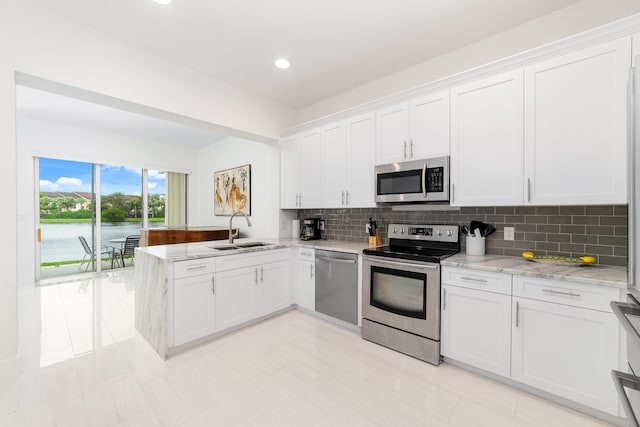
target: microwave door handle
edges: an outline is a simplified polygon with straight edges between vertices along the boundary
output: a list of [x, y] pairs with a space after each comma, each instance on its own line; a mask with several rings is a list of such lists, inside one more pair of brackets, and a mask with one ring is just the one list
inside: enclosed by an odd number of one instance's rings
[[424, 199], [427, 199], [427, 162], [425, 162], [422, 171], [422, 185], [423, 183], [422, 190], [422, 195]]

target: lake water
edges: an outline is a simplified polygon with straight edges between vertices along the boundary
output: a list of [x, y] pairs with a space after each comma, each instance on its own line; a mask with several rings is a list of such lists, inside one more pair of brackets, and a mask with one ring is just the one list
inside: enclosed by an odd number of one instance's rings
[[[41, 247], [41, 262], [51, 262], [75, 260], [81, 260], [85, 253], [77, 236], [84, 236], [91, 246], [91, 241], [92, 223], [43, 223], [41, 226], [41, 234], [42, 238]], [[131, 235], [139, 235], [141, 223], [119, 223], [115, 224], [107, 223], [102, 223], [102, 237], [103, 245], [112, 246], [119, 248], [121, 244], [115, 243], [109, 243], [109, 239], [122, 238]]]

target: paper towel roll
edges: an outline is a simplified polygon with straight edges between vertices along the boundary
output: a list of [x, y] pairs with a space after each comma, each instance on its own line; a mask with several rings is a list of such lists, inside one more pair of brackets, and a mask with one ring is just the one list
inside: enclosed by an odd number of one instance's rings
[[292, 222], [291, 237], [295, 239], [299, 239], [300, 237], [300, 220], [298, 219], [293, 219]]

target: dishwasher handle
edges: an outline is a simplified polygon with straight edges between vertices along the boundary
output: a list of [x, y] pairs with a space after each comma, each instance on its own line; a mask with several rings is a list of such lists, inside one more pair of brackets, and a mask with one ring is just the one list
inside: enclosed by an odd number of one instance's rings
[[358, 260], [348, 259], [343, 259], [320, 256], [316, 255], [316, 259], [319, 259], [324, 260], [328, 262], [340, 263], [345, 264], [356, 264]]

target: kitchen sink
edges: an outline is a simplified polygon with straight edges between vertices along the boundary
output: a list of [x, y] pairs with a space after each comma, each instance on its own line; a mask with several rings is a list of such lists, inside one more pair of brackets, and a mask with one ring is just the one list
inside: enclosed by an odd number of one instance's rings
[[230, 244], [232, 245], [215, 246], [211, 247], [212, 249], [219, 250], [228, 250], [239, 249], [259, 247], [274, 245], [272, 243], [258, 242], [248, 242], [250, 243]]

